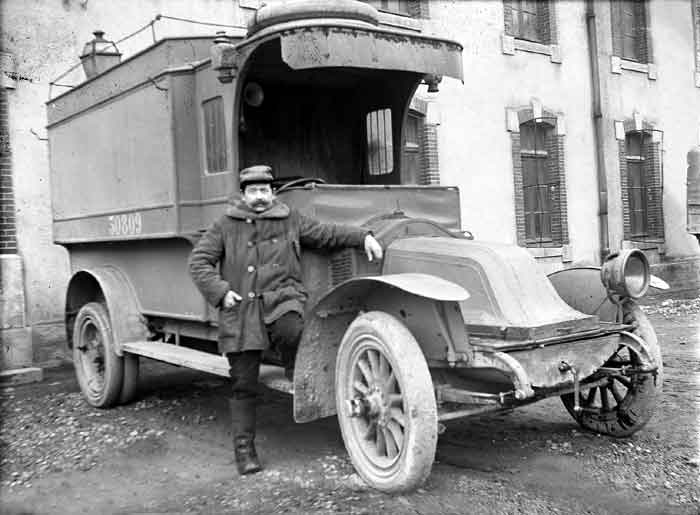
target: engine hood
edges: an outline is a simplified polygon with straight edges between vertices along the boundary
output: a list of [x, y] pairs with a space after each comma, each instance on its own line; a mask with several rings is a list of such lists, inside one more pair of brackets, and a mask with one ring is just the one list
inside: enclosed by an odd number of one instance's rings
[[574, 333], [594, 331], [600, 328], [597, 317], [584, 314], [573, 309], [560, 298], [547, 277], [539, 269], [533, 257], [524, 249], [516, 246], [447, 237], [413, 237], [396, 240], [388, 246], [382, 273], [392, 274], [409, 272], [431, 274], [459, 284], [469, 292], [470, 298], [460, 303], [462, 313], [470, 335], [503, 338], [511, 340], [536, 340], [561, 337], [565, 338]]

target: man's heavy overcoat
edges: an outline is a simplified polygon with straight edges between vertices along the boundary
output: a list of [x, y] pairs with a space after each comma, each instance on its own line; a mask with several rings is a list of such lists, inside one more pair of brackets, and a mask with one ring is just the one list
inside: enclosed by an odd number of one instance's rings
[[[354, 227], [322, 223], [306, 216], [276, 200], [268, 210], [258, 214], [240, 200], [230, 205], [225, 214], [206, 231], [194, 248], [189, 258], [189, 269], [194, 282], [210, 304], [219, 308], [219, 353], [266, 349], [269, 344], [265, 325], [273, 322], [287, 312], [295, 311], [303, 315], [307, 294], [302, 283], [300, 257], [301, 246], [314, 248], [361, 247], [368, 232]], [[242, 296], [242, 301], [232, 309], [221, 309], [222, 299], [230, 289]]]

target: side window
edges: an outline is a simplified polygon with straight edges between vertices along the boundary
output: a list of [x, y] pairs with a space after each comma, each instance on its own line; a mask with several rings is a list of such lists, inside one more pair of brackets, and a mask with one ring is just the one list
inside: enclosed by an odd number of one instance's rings
[[531, 107], [519, 109], [507, 109], [506, 129], [510, 132], [513, 169], [516, 233], [518, 245], [531, 248], [559, 248], [569, 244], [565, 159], [565, 144], [566, 132], [563, 114], [558, 114], [543, 110], [539, 102], [533, 102]]
[[421, 184], [422, 176], [422, 151], [424, 116], [414, 111], [409, 111], [406, 120], [406, 124], [404, 132], [403, 153], [402, 151], [401, 184]]
[[549, 139], [553, 130], [552, 126], [540, 119], [531, 121], [521, 124], [520, 129], [524, 203], [526, 241], [530, 243], [546, 241], [552, 241], [552, 226], [553, 200], [559, 188], [559, 175], [550, 173], [552, 160], [545, 144], [545, 138]]
[[644, 166], [645, 158], [643, 150], [648, 144], [651, 138], [642, 132], [632, 132], [627, 134], [626, 141], [627, 189], [629, 206], [630, 232], [632, 237], [647, 236], [648, 205], [647, 204], [647, 183], [644, 171]]
[[202, 103], [204, 134], [206, 158], [206, 173], [214, 173], [227, 171], [228, 167], [227, 156], [223, 101], [221, 96], [209, 99]]
[[504, 0], [505, 33], [509, 35], [522, 40], [545, 44], [550, 44], [554, 43], [552, 20], [551, 14], [553, 9], [550, 0]]
[[367, 168], [370, 176], [384, 175], [392, 173], [393, 167], [392, 113], [390, 109], [386, 108], [367, 113], [366, 120]]
[[645, 0], [611, 0], [613, 48], [614, 55], [626, 60], [642, 63], [652, 63], [651, 48], [649, 39], [647, 6]]
[[624, 236], [626, 240], [644, 241], [651, 240], [664, 240], [663, 196], [663, 176], [661, 142], [654, 139], [653, 134], [662, 140], [663, 134], [659, 129], [648, 128], [637, 130], [629, 128], [622, 139], [618, 139], [619, 147], [620, 182], [622, 195]]

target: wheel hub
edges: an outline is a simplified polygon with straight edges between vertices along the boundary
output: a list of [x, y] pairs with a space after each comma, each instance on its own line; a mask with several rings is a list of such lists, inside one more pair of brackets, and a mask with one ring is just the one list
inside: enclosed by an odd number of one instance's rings
[[373, 386], [364, 400], [368, 408], [368, 415], [371, 417], [380, 417], [386, 412], [386, 405], [383, 393], [378, 386]]
[[374, 384], [369, 390], [367, 394], [347, 401], [347, 411], [349, 416], [354, 417], [365, 417], [371, 422], [375, 421], [380, 425], [385, 425], [387, 421], [389, 410], [389, 404], [382, 388]]

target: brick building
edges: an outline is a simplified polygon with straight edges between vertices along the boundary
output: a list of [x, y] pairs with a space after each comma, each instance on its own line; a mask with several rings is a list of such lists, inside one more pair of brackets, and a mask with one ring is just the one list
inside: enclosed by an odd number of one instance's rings
[[[385, 22], [409, 30], [421, 30], [459, 41], [464, 47], [465, 82], [443, 79], [438, 96], [421, 87], [412, 104], [403, 149], [410, 182], [452, 184], [460, 187], [463, 225], [479, 238], [521, 245], [528, 249], [547, 272], [579, 263], [600, 263], [601, 255], [626, 247], [642, 247], [659, 273], [676, 286], [698, 283], [700, 252], [697, 241], [685, 232], [686, 154], [700, 143], [700, 0], [597, 1], [515, 0], [370, 0], [385, 13]], [[161, 13], [180, 18], [244, 25], [259, 0], [152, 0], [124, 3], [90, 0], [36, 1], [7, 0], [0, 4], [2, 81], [0, 96], [0, 262], [2, 266], [1, 307], [3, 343], [0, 367], [53, 362], [61, 357], [63, 297], [68, 276], [67, 253], [52, 243], [50, 191], [45, 105], [51, 80], [73, 65], [93, 30], [100, 27], [114, 40], [133, 32]], [[119, 46], [126, 57], [151, 43], [153, 35], [211, 34], [216, 28], [164, 19]]]

